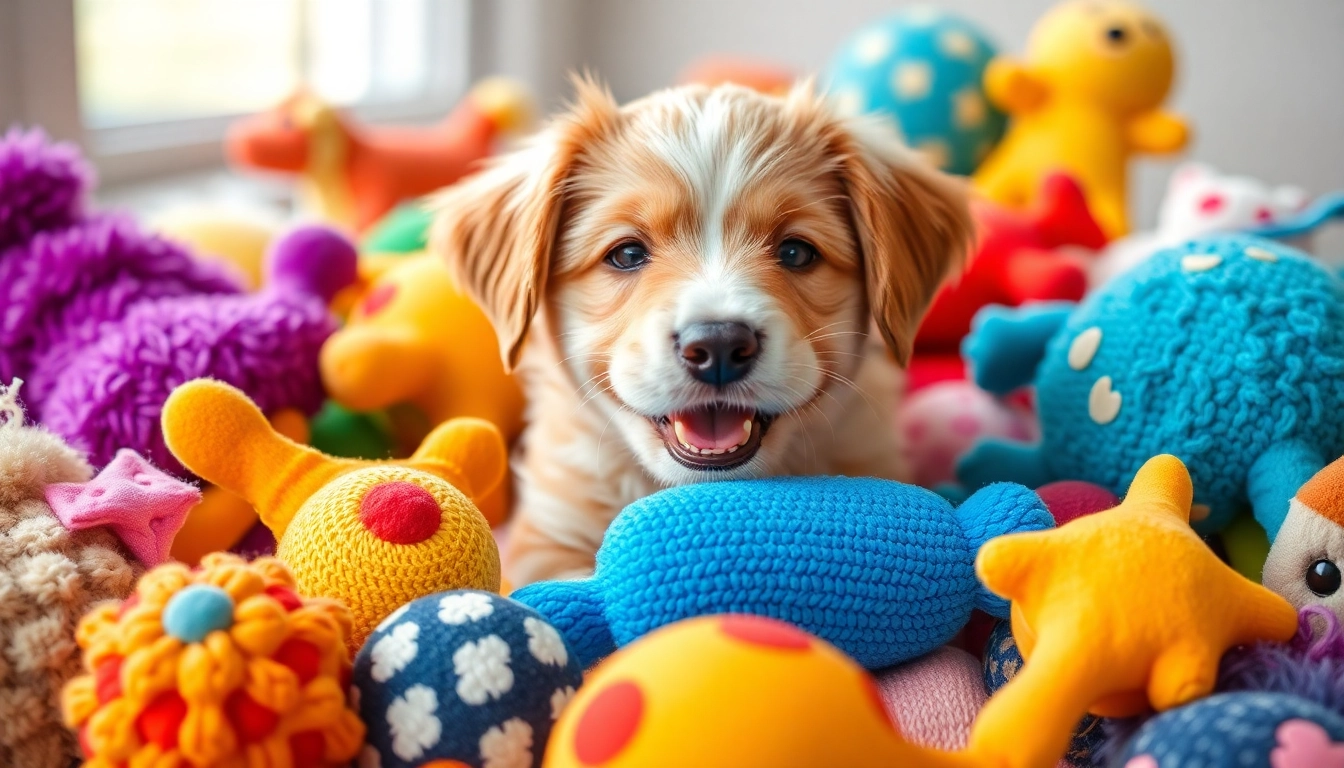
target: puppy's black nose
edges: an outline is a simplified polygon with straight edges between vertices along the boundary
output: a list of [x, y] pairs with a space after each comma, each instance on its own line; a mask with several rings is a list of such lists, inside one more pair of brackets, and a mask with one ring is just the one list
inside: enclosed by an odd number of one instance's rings
[[677, 348], [682, 364], [692, 376], [705, 383], [715, 386], [723, 386], [743, 378], [749, 373], [759, 353], [760, 343], [756, 333], [747, 325], [737, 322], [713, 322], [694, 324], [683, 329], [678, 335]]

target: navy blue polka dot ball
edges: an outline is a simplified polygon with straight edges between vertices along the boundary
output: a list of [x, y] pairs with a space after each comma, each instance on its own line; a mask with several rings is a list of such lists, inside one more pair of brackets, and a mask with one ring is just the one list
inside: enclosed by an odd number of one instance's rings
[[453, 760], [479, 768], [526, 768], [540, 765], [550, 729], [583, 680], [577, 658], [560, 634], [535, 611], [507, 598], [481, 591], [457, 590], [421, 598], [397, 610], [379, 625], [356, 657], [353, 677], [359, 711], [368, 729], [367, 742], [359, 761], [360, 768], [412, 768], [437, 760]]

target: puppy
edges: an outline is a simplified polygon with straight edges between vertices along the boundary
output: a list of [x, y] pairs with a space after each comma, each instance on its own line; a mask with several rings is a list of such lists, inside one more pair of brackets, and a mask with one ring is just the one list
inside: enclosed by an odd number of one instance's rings
[[528, 422], [516, 457], [517, 507], [504, 558], [506, 575], [515, 585], [588, 573], [608, 523], [625, 505], [657, 490], [679, 484], [780, 475], [840, 474], [902, 478], [888, 415], [901, 388], [897, 365], [907, 361], [918, 321], [943, 279], [961, 263], [972, 234], [962, 185], [926, 166], [883, 123], [841, 118], [806, 84], [780, 98], [729, 85], [667, 89], [620, 108], [604, 88], [581, 79], [575, 104], [520, 150], [500, 157], [484, 171], [440, 193], [432, 246], [446, 257], [461, 286], [481, 304], [496, 326], [505, 363], [520, 368], [529, 403]]

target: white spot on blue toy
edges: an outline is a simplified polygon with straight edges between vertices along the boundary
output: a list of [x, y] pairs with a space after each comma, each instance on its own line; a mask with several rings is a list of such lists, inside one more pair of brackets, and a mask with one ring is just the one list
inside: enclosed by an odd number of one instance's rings
[[1272, 252], [1260, 247], [1253, 246], [1249, 246], [1242, 251], [1248, 258], [1267, 263], [1274, 263], [1278, 261], [1277, 255]]
[[168, 600], [163, 612], [162, 621], [165, 632], [187, 644], [203, 642], [211, 632], [230, 629], [234, 622], [233, 613], [234, 605], [230, 596], [222, 589], [212, 585], [199, 584], [186, 587]]
[[985, 34], [965, 19], [930, 8], [907, 9], [859, 30], [838, 52], [825, 79], [837, 105], [891, 118], [911, 146], [937, 146], [947, 148], [940, 167], [953, 173], [970, 175], [1003, 135], [1007, 118], [985, 98], [982, 84], [985, 68], [998, 50]]
[[1070, 368], [1077, 371], [1085, 370], [1091, 363], [1095, 356], [1103, 338], [1101, 329], [1094, 326], [1083, 331], [1076, 337], [1070, 346], [1067, 359]]
[[1089, 393], [1088, 400], [1088, 413], [1093, 422], [1099, 425], [1105, 425], [1113, 422], [1119, 414], [1122, 402], [1122, 394], [1113, 390], [1113, 382], [1110, 376], [1102, 376], [1096, 380]]
[[1215, 254], [1197, 254], [1185, 256], [1181, 259], [1181, 266], [1183, 271], [1189, 273], [1197, 273], [1209, 271], [1219, 266], [1222, 262], [1222, 257]]

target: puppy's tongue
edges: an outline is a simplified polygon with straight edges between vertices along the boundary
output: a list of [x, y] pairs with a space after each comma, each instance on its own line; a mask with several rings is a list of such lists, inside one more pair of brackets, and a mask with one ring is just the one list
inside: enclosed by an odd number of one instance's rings
[[744, 408], [712, 407], [707, 409], [671, 414], [676, 437], [683, 443], [697, 449], [725, 451], [744, 444], [749, 439], [755, 410]]

